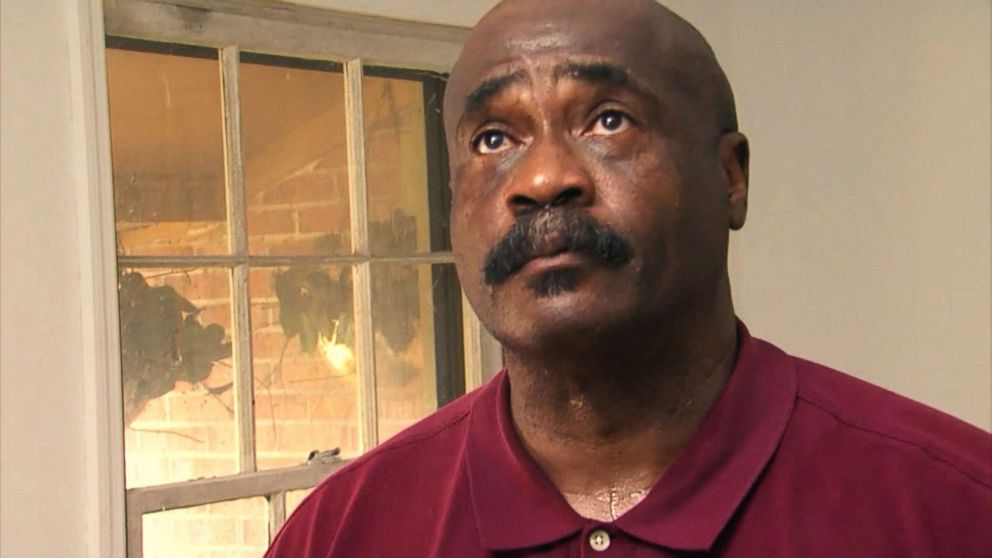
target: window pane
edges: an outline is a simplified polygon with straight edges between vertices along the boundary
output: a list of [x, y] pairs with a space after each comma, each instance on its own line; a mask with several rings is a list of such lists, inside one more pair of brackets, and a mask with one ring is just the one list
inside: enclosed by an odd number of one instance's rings
[[290, 517], [291, 515], [308, 495], [312, 492], [313, 488], [309, 489], [286, 492], [286, 518]]
[[232, 387], [229, 270], [211, 268], [185, 269], [124, 269], [120, 278], [120, 306], [123, 397], [125, 425], [126, 479], [129, 488], [235, 473], [238, 469]]
[[343, 77], [339, 65], [249, 54], [243, 54], [241, 68], [241, 117], [246, 169], [247, 219], [250, 253], [265, 255], [350, 253], [349, 194], [346, 143]]
[[257, 455], [260, 470], [302, 464], [311, 452], [341, 448], [343, 455], [356, 455], [359, 450], [357, 395], [354, 360], [354, 325], [351, 268], [343, 266], [320, 267], [302, 264], [282, 269], [253, 269], [250, 278], [253, 337]]
[[419, 265], [375, 264], [372, 268], [372, 303], [375, 344], [379, 437], [382, 441], [417, 421], [451, 399], [464, 392], [464, 373], [463, 364], [460, 293], [452, 265]]
[[431, 251], [431, 231], [427, 149], [426, 139], [423, 82], [416, 80], [366, 76], [363, 79], [363, 101], [370, 230], [369, 235], [371, 252], [377, 255], [400, 255]]
[[143, 554], [145, 558], [214, 558], [222, 556], [226, 558], [257, 558], [264, 553], [268, 545], [268, 527], [267, 504], [265, 498], [251, 498], [177, 510], [147, 514], [143, 515]]
[[216, 50], [176, 47], [177, 51], [192, 54], [168, 54], [108, 48], [106, 52], [118, 252], [131, 255], [218, 254], [227, 252], [224, 156], [220, 82]]

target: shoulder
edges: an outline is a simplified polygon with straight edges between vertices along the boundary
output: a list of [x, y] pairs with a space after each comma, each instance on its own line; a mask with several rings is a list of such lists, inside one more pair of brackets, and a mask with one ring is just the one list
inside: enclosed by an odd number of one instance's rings
[[[287, 520], [266, 556], [271, 558], [287, 556], [300, 557], [337, 555], [331, 549], [348, 556], [361, 548], [363, 553], [372, 539], [361, 536], [374, 524], [381, 532], [390, 532], [390, 522], [403, 517], [416, 517], [428, 520], [449, 504], [446, 500], [464, 484], [462, 459], [471, 411], [480, 389], [454, 401], [363, 455], [346, 464], [319, 484]], [[408, 533], [400, 526], [394, 526], [396, 536], [415, 537], [417, 533]], [[403, 514], [395, 514], [396, 509], [404, 510]]]
[[831, 368], [799, 358], [790, 357], [794, 363], [798, 385], [796, 408], [797, 419], [829, 428], [831, 439], [848, 444], [848, 451], [855, 448], [870, 455], [877, 452], [905, 463], [917, 463], [920, 468], [940, 473], [986, 492], [992, 489], [992, 435], [980, 429], [935, 409]]
[[[794, 407], [776, 451], [751, 499], [746, 516], [751, 525], [780, 524], [783, 535], [768, 544], [807, 545], [811, 550], [788, 555], [859, 556], [984, 556], [992, 546], [992, 533], [985, 526], [992, 511], [992, 434], [929, 407], [825, 366], [790, 356], [764, 343], [761, 349], [770, 365], [784, 367], [795, 375]], [[805, 530], [811, 522], [819, 527], [816, 531]]]
[[328, 481], [337, 480], [343, 481], [350, 476], [361, 476], [368, 472], [398, 464], [410, 467], [423, 465], [428, 461], [430, 448], [443, 449], [453, 442], [459, 442], [464, 436], [468, 417], [478, 393], [473, 392], [459, 398], [394, 436], [367, 453], [351, 462], [329, 478]]
[[404, 471], [413, 476], [419, 475], [429, 470], [451, 466], [458, 458], [458, 449], [465, 437], [469, 415], [478, 392], [473, 392], [458, 399], [389, 439], [374, 449], [350, 462], [337, 471], [315, 488], [313, 494], [317, 499], [325, 492], [346, 489], [375, 475], [396, 476], [405, 476]]

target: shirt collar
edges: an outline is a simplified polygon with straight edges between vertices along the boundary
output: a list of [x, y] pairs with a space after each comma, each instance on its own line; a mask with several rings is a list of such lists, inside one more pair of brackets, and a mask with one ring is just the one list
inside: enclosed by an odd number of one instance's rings
[[775, 347], [751, 336], [742, 323], [738, 326], [739, 347], [736, 365], [723, 392], [688, 445], [652, 489], [644, 501], [617, 520], [617, 526], [625, 532], [654, 544], [682, 550], [703, 551], [710, 549], [762, 472], [777, 448], [793, 411], [797, 392], [797, 380], [791, 358]]
[[[687, 447], [654, 486], [645, 499], [615, 522], [616, 528], [652, 544], [680, 550], [705, 551], [711, 547], [757, 479], [778, 446], [794, 407], [797, 385], [794, 367], [788, 355], [763, 341], [752, 338], [743, 324], [738, 324], [738, 358], [727, 385]], [[525, 450], [511, 422], [509, 407], [509, 380], [504, 370], [480, 394], [473, 406], [466, 458], [474, 510], [484, 544], [495, 551], [540, 546], [572, 535], [591, 522], [575, 513]]]
[[509, 380], [504, 369], [484, 388], [474, 403], [471, 413], [466, 455], [470, 490], [480, 535], [485, 546], [493, 550], [505, 550], [537, 546], [565, 538], [581, 530], [586, 520], [573, 511], [555, 487], [525, 450], [511, 421], [509, 406]]

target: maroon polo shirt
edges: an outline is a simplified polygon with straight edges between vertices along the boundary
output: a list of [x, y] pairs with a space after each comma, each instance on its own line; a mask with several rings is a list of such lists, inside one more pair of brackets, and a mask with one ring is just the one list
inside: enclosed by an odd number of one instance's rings
[[512, 425], [509, 410], [510, 379], [505, 372], [348, 465], [319, 485], [291, 516], [267, 553], [268, 558], [393, 557], [438, 557], [469, 558], [491, 556], [588, 557], [673, 557], [680, 556], [840, 558], [987, 558], [992, 556], [992, 435], [936, 411], [833, 370], [788, 355], [768, 343], [752, 338], [741, 326], [738, 359], [726, 388], [687, 447], [640, 503], [611, 524], [577, 516], [524, 449]]

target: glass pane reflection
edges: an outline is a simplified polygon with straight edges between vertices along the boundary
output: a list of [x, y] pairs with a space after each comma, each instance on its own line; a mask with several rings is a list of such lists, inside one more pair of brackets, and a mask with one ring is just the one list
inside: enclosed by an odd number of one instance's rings
[[268, 520], [266, 499], [258, 498], [230, 501], [183, 509], [145, 514], [143, 518], [143, 557], [148, 558], [213, 558], [221, 556], [228, 558], [256, 558], [262, 555], [268, 547]]
[[231, 345], [229, 270], [213, 268], [184, 269], [126, 269], [121, 272], [119, 293], [120, 309], [123, 399], [124, 404], [126, 481], [129, 488], [237, 473], [237, 454], [233, 405]]
[[305, 498], [314, 490], [312, 488], [303, 490], [290, 491], [286, 493], [286, 518], [290, 517], [292, 513], [296, 510]]
[[221, 254], [227, 252], [224, 155], [220, 81], [216, 51], [186, 47], [175, 47], [183, 55], [108, 48], [106, 55], [118, 252], [122, 254], [161, 255]]
[[247, 205], [247, 223], [250, 253], [257, 255], [322, 254], [350, 253], [349, 194], [346, 142], [343, 75], [338, 64], [259, 55], [242, 54], [241, 75], [241, 120], [246, 171]]
[[310, 452], [340, 448], [343, 455], [355, 455], [359, 452], [357, 389], [355, 374], [353, 303], [351, 269], [346, 266], [321, 266], [300, 265], [277, 269], [263, 268], [253, 269], [250, 275], [252, 332], [255, 385], [256, 441], [258, 468], [267, 469], [297, 465], [305, 462]]
[[373, 264], [372, 269], [372, 313], [374, 330], [377, 383], [378, 433], [381, 442], [435, 410], [438, 406], [464, 392], [460, 296], [453, 265], [425, 265]]
[[430, 251], [430, 217], [423, 84], [415, 80], [365, 76], [363, 80], [363, 100], [370, 231], [369, 238], [372, 253], [378, 255], [400, 255]]

